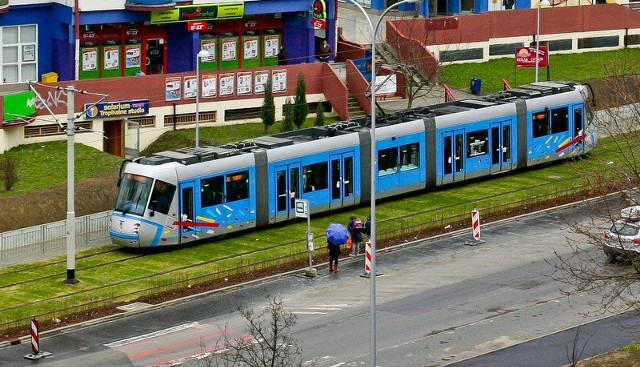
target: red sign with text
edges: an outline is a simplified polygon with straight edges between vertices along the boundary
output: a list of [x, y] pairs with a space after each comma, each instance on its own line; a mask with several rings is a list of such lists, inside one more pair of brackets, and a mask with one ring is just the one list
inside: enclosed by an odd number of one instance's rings
[[191, 22], [187, 22], [187, 27], [188, 31], [198, 31], [205, 30], [207, 27], [207, 22], [205, 21], [193, 21]]
[[549, 63], [548, 50], [548, 46], [541, 46], [537, 49], [536, 47], [527, 47], [517, 48], [515, 54], [516, 66], [521, 67], [535, 67], [537, 61], [539, 67], [547, 67]]

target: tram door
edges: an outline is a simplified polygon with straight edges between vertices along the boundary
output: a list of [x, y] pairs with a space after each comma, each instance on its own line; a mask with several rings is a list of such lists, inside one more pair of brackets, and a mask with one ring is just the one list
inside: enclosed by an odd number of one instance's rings
[[447, 183], [464, 180], [464, 163], [465, 159], [464, 152], [464, 130], [456, 130], [453, 132], [444, 133], [441, 147], [443, 160], [443, 174], [442, 183]]
[[295, 163], [293, 164], [277, 166], [275, 169], [276, 185], [276, 220], [282, 220], [296, 217], [295, 216], [295, 199], [300, 198], [301, 187], [300, 172], [300, 163]]
[[491, 153], [491, 163], [490, 172], [495, 173], [506, 170], [509, 170], [511, 166], [511, 123], [508, 121], [490, 124], [490, 133], [489, 150]]
[[[180, 199], [180, 215], [179, 222], [190, 222], [195, 221], [195, 201], [194, 196], [195, 192], [194, 187], [194, 181], [188, 181], [181, 184]], [[189, 236], [194, 234], [195, 227], [191, 226], [187, 226], [183, 225], [180, 228], [180, 236]]]
[[354, 192], [354, 156], [353, 152], [349, 152], [330, 156], [330, 178], [329, 176], [331, 198], [330, 205], [330, 209], [339, 208], [345, 206], [352, 205], [355, 203]]
[[[573, 109], [574, 130], [573, 137], [574, 139], [578, 137], [582, 134], [585, 134], [584, 127], [584, 119], [585, 117], [583, 111], [583, 107], [580, 105], [574, 105], [572, 109]], [[579, 141], [572, 149], [580, 149], [584, 148], [584, 140]]]

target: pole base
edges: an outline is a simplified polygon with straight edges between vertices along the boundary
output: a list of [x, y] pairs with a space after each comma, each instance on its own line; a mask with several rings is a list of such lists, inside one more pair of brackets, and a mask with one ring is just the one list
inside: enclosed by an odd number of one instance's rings
[[32, 353], [28, 354], [23, 357], [26, 359], [33, 360], [37, 360], [42, 358], [47, 357], [52, 355], [52, 353], [42, 351], [44, 352], [39, 352], [34, 354]]
[[[364, 272], [366, 273], [361, 274], [360, 277], [369, 278], [370, 278], [370, 273]], [[377, 276], [375, 277], [380, 276], [384, 274], [381, 272], [376, 271], [375, 276]]]
[[473, 239], [473, 240], [466, 241], [464, 244], [468, 246], [476, 246], [476, 245], [484, 243], [485, 241], [481, 239], [475, 240], [477, 239]]
[[305, 269], [304, 274], [305, 276], [310, 277], [316, 277], [317, 275], [317, 269], [312, 267], [309, 267]]
[[75, 269], [67, 269], [67, 277], [63, 282], [66, 284], [76, 284], [80, 282], [79, 280], [75, 278]]

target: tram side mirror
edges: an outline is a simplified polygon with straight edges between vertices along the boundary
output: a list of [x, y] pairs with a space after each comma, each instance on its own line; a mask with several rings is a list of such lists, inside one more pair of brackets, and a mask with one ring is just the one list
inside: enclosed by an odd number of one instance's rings
[[150, 203], [149, 207], [150, 211], [150, 216], [153, 217], [155, 213], [155, 210], [157, 210], [158, 202], [157, 200], [152, 200]]

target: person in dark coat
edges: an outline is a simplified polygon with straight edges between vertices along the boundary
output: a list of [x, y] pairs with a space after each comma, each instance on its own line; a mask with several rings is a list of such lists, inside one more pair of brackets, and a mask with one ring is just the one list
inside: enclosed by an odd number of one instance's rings
[[327, 247], [329, 251], [329, 256], [330, 272], [338, 272], [338, 259], [341, 253], [341, 246], [339, 245], [334, 245], [328, 242], [327, 243]]
[[319, 54], [319, 58], [321, 62], [328, 62], [331, 52], [331, 48], [328, 43], [326, 39], [324, 39], [321, 44]]
[[347, 228], [350, 234], [352, 243], [351, 256], [355, 256], [359, 255], [359, 252], [362, 240], [362, 230], [364, 229], [362, 221], [354, 214], [352, 214], [348, 223]]
[[287, 54], [285, 48], [283, 44], [280, 44], [280, 46], [278, 54], [277, 53], [278, 59], [278, 65], [286, 65], [287, 63]]

